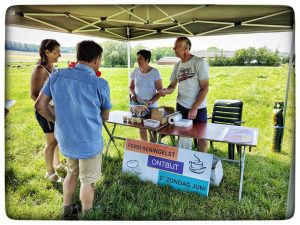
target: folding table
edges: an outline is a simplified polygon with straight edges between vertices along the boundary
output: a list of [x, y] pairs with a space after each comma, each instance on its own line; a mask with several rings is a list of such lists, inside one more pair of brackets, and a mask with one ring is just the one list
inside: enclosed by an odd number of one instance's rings
[[[168, 135], [172, 136], [185, 137], [195, 138], [205, 140], [218, 142], [222, 142], [236, 144], [242, 146], [241, 152], [239, 154], [239, 159], [235, 160], [220, 158], [222, 160], [233, 162], [239, 164], [240, 172], [239, 200], [241, 200], [242, 194], [243, 182], [244, 170], [246, 151], [246, 147], [253, 147], [257, 146], [258, 132], [258, 128], [253, 128], [238, 126], [220, 124], [210, 123], [198, 123], [188, 127], [177, 127], [173, 125], [169, 125], [164, 127], [158, 131], [159, 134], [158, 139], [158, 143], [161, 143], [161, 139], [163, 135]], [[175, 141], [175, 138], [171, 139]]]

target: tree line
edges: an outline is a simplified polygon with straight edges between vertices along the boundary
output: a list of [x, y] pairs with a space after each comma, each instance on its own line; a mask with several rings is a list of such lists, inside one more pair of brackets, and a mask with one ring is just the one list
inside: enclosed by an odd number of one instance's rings
[[[106, 67], [127, 67], [127, 42], [107, 41], [100, 43], [104, 50], [103, 55], [102, 65]], [[161, 58], [165, 56], [175, 56], [175, 54], [172, 47], [159, 47], [152, 49], [150, 49], [146, 47], [141, 44], [140, 44], [130, 48], [130, 59], [131, 67], [133, 66], [136, 61], [136, 54], [139, 50], [146, 49], [151, 51], [151, 62], [156, 62]]]
[[[270, 50], [265, 47], [259, 48], [250, 47], [246, 49], [240, 49], [235, 52], [233, 57], [226, 57], [223, 53], [223, 51], [215, 47], [209, 47], [207, 51], [216, 53], [214, 57], [208, 59], [209, 66], [246, 66], [250, 65], [267, 66], [277, 66], [288, 62], [289, 58], [288, 56], [281, 59], [279, 56], [279, 51], [277, 50], [274, 52]], [[104, 50], [103, 55], [102, 62], [102, 66], [107, 67], [127, 67], [127, 42], [111, 41], [105, 41], [100, 43]], [[158, 47], [153, 49], [149, 49], [141, 44], [130, 48], [130, 56], [131, 68], [136, 61], [136, 54], [139, 50], [144, 49], [151, 50], [152, 56], [151, 61], [155, 63], [161, 58], [165, 56], [175, 56], [175, 54], [172, 47]], [[39, 48], [39, 45], [22, 43], [18, 42], [6, 41], [5, 44], [5, 49], [8, 50], [24, 51], [33, 52], [38, 52]], [[76, 46], [72, 47], [61, 47], [63, 53], [76, 53]]]
[[[102, 62], [102, 66], [107, 67], [127, 67], [127, 42], [111, 41], [105, 41], [100, 43], [100, 44], [104, 50], [103, 55]], [[5, 50], [25, 51], [28, 52], [38, 52], [40, 45], [23, 43], [10, 41], [5, 41]], [[152, 57], [150, 61], [155, 62], [165, 56], [176, 56], [172, 48], [173, 47], [159, 47], [151, 50]], [[136, 61], [136, 54], [139, 50], [144, 49], [149, 49], [142, 45], [138, 45], [131, 48], [130, 55], [131, 66], [133, 66]], [[76, 53], [76, 47], [61, 47], [62, 53]]]
[[245, 48], [235, 51], [234, 56], [232, 57], [225, 57], [225, 55], [221, 52], [223, 51], [216, 51], [219, 53], [214, 55], [214, 57], [209, 59], [208, 61], [209, 65], [214, 66], [247, 66], [251, 65], [266, 66], [278, 66], [285, 63], [288, 63], [289, 57], [289, 56], [284, 57], [280, 58], [278, 50], [274, 51], [270, 50], [265, 47], [262, 47], [257, 49], [253, 47], [250, 47], [246, 49]]
[[[226, 57], [222, 52], [222, 51], [215, 47], [211, 47], [206, 50], [208, 51], [216, 53], [214, 57], [208, 59], [209, 66], [247, 66], [251, 65], [266, 66], [278, 66], [285, 63], [288, 63], [289, 57], [280, 58], [278, 50], [274, 51], [267, 49], [267, 47], [258, 48], [250, 47], [246, 49], [240, 49], [235, 52], [233, 57]], [[104, 48], [103, 59], [103, 66], [107, 67], [118, 66], [120, 67], [127, 66], [127, 44], [123, 42], [106, 41], [100, 44]], [[176, 56], [172, 47], [159, 47], [151, 50], [152, 56], [151, 61], [155, 63], [161, 58], [165, 56]], [[148, 49], [142, 45], [138, 45], [130, 49], [131, 51], [130, 58], [131, 66], [133, 66], [136, 60], [136, 54], [140, 49]]]
[[[5, 41], [5, 50], [23, 51], [30, 52], [38, 52], [39, 50], [40, 45], [34, 44], [30, 44], [18, 42], [10, 41]], [[74, 47], [61, 47], [62, 54], [63, 53], [74, 53], [76, 52], [76, 48]]]

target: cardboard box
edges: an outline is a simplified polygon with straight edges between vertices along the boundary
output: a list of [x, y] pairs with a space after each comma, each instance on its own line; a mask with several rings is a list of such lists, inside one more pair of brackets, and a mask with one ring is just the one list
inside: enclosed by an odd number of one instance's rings
[[168, 122], [168, 115], [169, 115], [175, 112], [173, 107], [169, 107], [161, 106], [163, 107], [159, 107], [155, 109], [152, 109], [151, 112], [151, 119], [157, 120], [160, 121], [161, 124], [164, 124]]

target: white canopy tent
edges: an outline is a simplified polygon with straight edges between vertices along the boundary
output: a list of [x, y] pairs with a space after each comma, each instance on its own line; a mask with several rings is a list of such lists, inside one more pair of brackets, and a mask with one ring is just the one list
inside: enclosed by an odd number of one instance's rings
[[295, 44], [295, 38], [294, 29], [295, 25], [294, 16], [294, 11], [290, 6], [276, 5], [18, 5], [8, 8], [6, 15], [6, 25], [60, 32], [91, 36], [123, 41], [128, 41], [128, 64], [130, 67], [130, 41], [137, 40], [168, 38], [172, 38], [180, 36], [186, 36], [190, 37], [232, 34], [278, 32], [290, 31], [293, 32], [291, 43], [291, 48], [287, 79], [284, 112], [285, 117], [287, 105], [290, 80], [293, 69], [293, 60]]
[[155, 5], [21, 5], [10, 7], [7, 11], [6, 20], [6, 24], [10, 25], [77, 34], [106, 38], [124, 41], [148, 39], [166, 38], [182, 36], [196, 36], [230, 34], [261, 32], [270, 32], [291, 31], [294, 26], [294, 14], [293, 9], [287, 6], [263, 5]]

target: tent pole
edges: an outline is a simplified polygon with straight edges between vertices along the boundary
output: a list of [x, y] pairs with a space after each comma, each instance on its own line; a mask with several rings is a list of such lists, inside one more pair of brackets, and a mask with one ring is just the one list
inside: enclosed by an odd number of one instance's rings
[[[283, 123], [283, 127], [285, 127], [286, 110], [287, 106], [288, 99], [288, 95], [290, 82], [290, 78], [293, 68], [292, 69], [293, 63], [293, 58], [295, 50], [295, 31], [293, 28], [292, 35], [292, 40], [290, 54], [289, 60], [288, 75], [286, 87], [286, 91], [285, 98], [284, 106]], [[284, 128], [283, 131], [284, 133]]]
[[[129, 39], [127, 42], [127, 56], [128, 70], [128, 87], [129, 85], [130, 79], [130, 75], [131, 61], [130, 57], [131, 53], [130, 54], [131, 50], [131, 47]], [[130, 98], [129, 101], [130, 103]]]
[[[291, 163], [290, 174], [288, 191], [288, 195], [286, 213], [286, 219], [290, 219], [293, 216], [295, 208], [295, 150], [296, 146], [294, 141], [292, 148], [291, 157]], [[292, 65], [294, 53], [295, 39], [295, 30], [293, 29], [292, 35], [292, 39], [290, 55], [289, 62], [288, 76], [286, 94], [285, 99], [284, 110], [283, 123], [283, 127], [285, 127], [285, 126], [286, 106], [288, 97], [288, 93], [290, 80], [290, 76], [292, 71]], [[283, 128], [283, 132], [284, 134], [284, 130]], [[294, 130], [294, 134], [295, 136], [295, 132]]]

